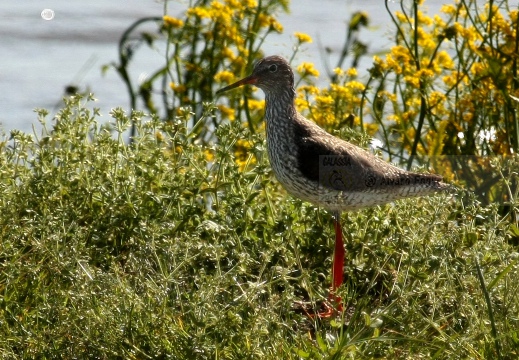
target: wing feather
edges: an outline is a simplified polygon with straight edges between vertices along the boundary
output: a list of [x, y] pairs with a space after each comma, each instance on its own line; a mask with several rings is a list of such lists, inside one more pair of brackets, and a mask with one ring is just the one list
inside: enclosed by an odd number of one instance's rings
[[425, 186], [437, 186], [441, 181], [441, 176], [408, 172], [393, 165], [359, 147], [332, 136], [311, 122], [297, 122], [295, 134], [297, 149], [298, 168], [305, 177], [318, 183], [323, 187], [346, 192], [359, 192], [377, 191], [384, 192], [396, 188], [421, 184]]

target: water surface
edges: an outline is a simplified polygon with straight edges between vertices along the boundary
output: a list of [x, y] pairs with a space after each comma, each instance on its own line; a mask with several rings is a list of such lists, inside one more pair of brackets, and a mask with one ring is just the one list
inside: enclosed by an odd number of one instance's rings
[[[101, 67], [117, 59], [117, 43], [123, 31], [138, 19], [147, 16], [163, 16], [163, 3], [151, 0], [96, 0], [74, 1], [52, 0], [0, 1], [0, 123], [5, 132], [15, 128], [30, 132], [33, 125], [39, 128], [33, 108], [47, 108], [53, 115], [58, 108], [66, 85], [74, 85], [92, 91], [98, 100], [96, 105], [107, 120], [109, 109], [119, 106], [128, 107], [128, 98], [124, 85], [113, 69], [102, 76]], [[326, 65], [325, 49], [331, 49], [328, 65], [333, 68], [345, 37], [346, 25], [354, 11], [363, 10], [369, 14], [371, 21], [371, 29], [362, 32], [362, 39], [367, 43], [372, 54], [388, 48], [391, 42], [389, 38], [390, 20], [381, 0], [320, 0], [318, 6], [316, 0], [292, 0], [290, 14], [280, 14], [280, 21], [285, 29], [283, 34], [270, 36], [264, 46], [265, 53], [290, 56], [294, 40], [291, 35], [296, 31], [308, 33], [315, 41], [298, 54], [296, 62], [311, 61], [322, 73]], [[163, 61], [159, 54], [144, 50], [139, 53], [131, 67], [132, 76], [136, 79], [144, 73], [157, 68]], [[169, 13], [174, 16], [180, 14], [185, 8], [184, 1], [168, 2]], [[47, 21], [42, 19], [41, 12], [45, 9], [53, 9], [54, 19]], [[431, 11], [436, 11], [442, 1], [429, 1]], [[364, 67], [369, 66], [369, 60], [365, 60]]]

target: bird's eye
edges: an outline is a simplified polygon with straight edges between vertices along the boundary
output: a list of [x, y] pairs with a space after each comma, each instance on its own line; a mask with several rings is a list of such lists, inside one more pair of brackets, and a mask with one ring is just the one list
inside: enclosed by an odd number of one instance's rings
[[268, 69], [269, 69], [270, 72], [276, 72], [277, 70], [277, 65], [273, 64], [271, 65], [270, 65]]

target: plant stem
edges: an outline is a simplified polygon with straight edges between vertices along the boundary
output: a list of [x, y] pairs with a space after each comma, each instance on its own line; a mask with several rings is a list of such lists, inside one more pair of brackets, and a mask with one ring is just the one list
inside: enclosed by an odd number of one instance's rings
[[488, 292], [486, 287], [482, 271], [477, 256], [475, 260], [478, 279], [480, 283], [485, 299], [487, 306], [487, 308], [491, 325], [491, 330], [494, 341], [496, 351], [498, 359], [502, 359], [501, 354], [500, 345], [499, 341], [497, 337], [497, 332], [493, 313], [491, 300]]

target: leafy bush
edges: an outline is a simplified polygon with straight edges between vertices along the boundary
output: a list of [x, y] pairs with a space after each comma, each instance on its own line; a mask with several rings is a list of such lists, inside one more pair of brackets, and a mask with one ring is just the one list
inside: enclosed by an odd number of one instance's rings
[[[211, 104], [213, 87], [235, 80], [258, 56], [262, 37], [281, 29], [273, 14], [287, 5], [280, 1], [225, 2], [196, 1], [183, 17], [160, 17], [160, 29], [169, 39], [165, 66], [137, 87], [127, 82], [134, 110], [113, 109], [110, 122], [100, 121], [98, 109], [91, 108], [92, 97], [71, 96], [52, 121], [45, 110], [37, 111], [43, 133], [30, 135], [15, 130], [0, 140], [0, 353], [3, 358], [85, 358], [266, 359], [477, 358], [515, 359], [519, 353], [518, 288], [517, 158], [505, 149], [514, 149], [512, 132], [500, 132], [514, 121], [512, 107], [503, 107], [510, 117], [505, 120], [485, 107], [468, 117], [467, 103], [479, 104], [483, 98], [470, 98], [470, 79], [479, 87], [474, 96], [494, 97], [513, 107], [514, 88], [492, 86], [500, 78], [490, 58], [484, 58], [482, 47], [499, 44], [505, 51], [515, 32], [508, 34], [497, 8], [475, 18], [468, 2], [456, 4], [458, 15], [443, 23], [435, 17], [432, 23], [416, 7], [395, 17], [398, 43], [384, 59], [376, 58], [368, 81], [364, 85], [353, 68], [330, 71], [331, 85], [321, 90], [313, 85], [317, 72], [310, 62], [295, 67], [299, 77], [297, 105], [301, 111], [328, 129], [347, 124], [384, 139], [393, 158], [430, 155], [447, 174], [469, 147], [473, 156], [503, 155], [507, 157], [465, 167], [463, 180], [475, 168], [473, 185], [481, 187], [486, 170], [500, 187], [482, 204], [470, 191], [398, 203], [347, 215], [345, 230], [347, 254], [345, 284], [340, 289], [345, 311], [331, 322], [312, 321], [294, 305], [302, 301], [316, 307], [328, 294], [333, 234], [330, 214], [288, 196], [272, 177], [266, 156], [261, 120], [262, 102], [234, 92], [225, 106]], [[489, 74], [468, 73], [441, 96], [438, 88], [444, 72], [467, 71], [482, 58]], [[124, 79], [135, 43], [129, 40], [140, 22], [127, 31], [121, 43], [121, 62], [116, 66]], [[355, 32], [368, 21], [362, 14], [353, 17], [345, 45], [357, 48], [353, 62], [364, 53]], [[474, 44], [467, 39], [470, 21], [481, 27], [486, 18], [488, 26], [499, 24], [499, 31], [484, 32]], [[492, 124], [500, 137], [476, 141], [475, 129], [487, 129]], [[449, 41], [457, 46], [458, 59], [440, 49]], [[312, 40], [305, 34], [296, 33], [296, 49]], [[430, 46], [424, 28], [444, 39]], [[384, 120], [388, 103], [396, 115], [388, 122]], [[342, 134], [359, 141], [357, 133], [343, 129]], [[453, 126], [466, 137], [442, 131]], [[503, 59], [501, 71], [516, 71]], [[458, 158], [440, 158], [450, 148]], [[447, 55], [457, 64], [456, 71], [447, 63]], [[153, 36], [144, 33], [140, 40], [152, 42]], [[154, 92], [159, 84], [161, 107]], [[511, 142], [496, 143], [506, 134]], [[136, 110], [139, 98], [146, 111]], [[516, 14], [510, 10], [508, 19], [515, 22]], [[459, 118], [448, 106], [458, 106]], [[477, 56], [466, 63], [462, 56]], [[406, 60], [400, 74], [397, 65]], [[395, 92], [385, 89], [391, 83]]]
[[[39, 114], [45, 130], [37, 137], [14, 131], [1, 142], [0, 183], [3, 195], [0, 200], [0, 299], [0, 351], [4, 357], [195, 358], [301, 358], [407, 356], [492, 357], [496, 352], [488, 325], [488, 308], [476, 275], [479, 258], [492, 301], [490, 308], [502, 354], [517, 354], [517, 307], [517, 254], [507, 242], [517, 238], [517, 226], [496, 214], [497, 207], [482, 208], [469, 197], [446, 202], [442, 197], [406, 202], [347, 216], [347, 281], [341, 293], [345, 302], [344, 325], [314, 323], [293, 307], [299, 300], [316, 304], [326, 297], [332, 248], [331, 217], [310, 205], [288, 197], [273, 180], [264, 154], [265, 141], [233, 122], [217, 129], [218, 146], [201, 146], [187, 125], [189, 116], [166, 123], [153, 116], [147, 121], [139, 111], [129, 116], [120, 109], [112, 111], [113, 122], [99, 124], [96, 109], [89, 109], [79, 96], [70, 98], [49, 129], [43, 109]], [[246, 140], [257, 163], [241, 168], [232, 150], [237, 139]], [[124, 141], [132, 123], [137, 127], [131, 147]], [[213, 108], [207, 107], [203, 116], [212, 116]]]

